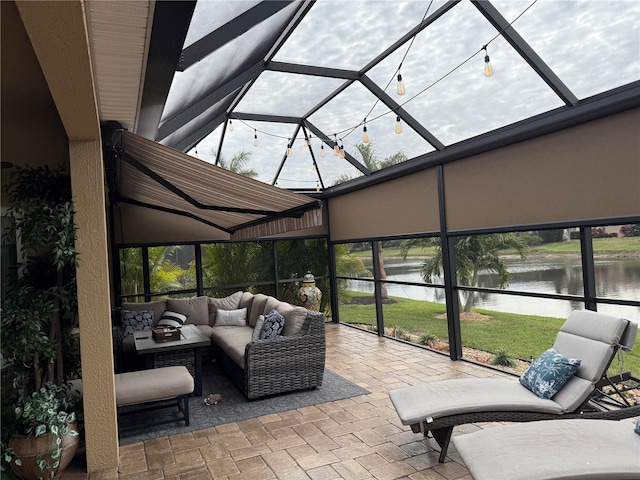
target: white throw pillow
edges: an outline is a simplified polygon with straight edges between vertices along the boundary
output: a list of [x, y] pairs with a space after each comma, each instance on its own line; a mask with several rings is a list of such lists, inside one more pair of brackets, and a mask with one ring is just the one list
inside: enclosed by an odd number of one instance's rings
[[265, 319], [264, 315], [259, 315], [256, 321], [256, 322], [252, 335], [252, 341], [256, 341], [259, 340], [260, 333], [262, 329], [264, 323], [264, 319]]
[[243, 309], [227, 310], [217, 309], [215, 326], [246, 326], [247, 308], [241, 308]]

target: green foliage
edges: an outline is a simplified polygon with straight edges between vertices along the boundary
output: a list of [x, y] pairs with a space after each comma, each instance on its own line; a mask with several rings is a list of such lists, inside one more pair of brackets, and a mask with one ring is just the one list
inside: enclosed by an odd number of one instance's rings
[[502, 348], [498, 348], [495, 352], [494, 356], [491, 361], [491, 365], [510, 367], [514, 367], [516, 364], [514, 357], [506, 350]]
[[563, 229], [558, 229], [554, 230], [542, 230], [537, 233], [543, 239], [544, 243], [562, 242], [563, 238]]
[[433, 347], [439, 343], [440, 343], [440, 339], [437, 335], [430, 332], [424, 332], [420, 337], [418, 341], [419, 344], [422, 345], [426, 346]]
[[[24, 435], [41, 436], [50, 433], [55, 439], [55, 444], [50, 444], [51, 452], [38, 452], [36, 461], [41, 471], [48, 469], [55, 469], [59, 467], [62, 450], [62, 438], [68, 435], [76, 436], [80, 433], [71, 427], [76, 421], [76, 415], [74, 411], [75, 404], [69, 385], [59, 386], [52, 383], [46, 383], [43, 387], [24, 398], [22, 402], [14, 408], [14, 427], [18, 433]], [[9, 447], [4, 450], [4, 461], [8, 463], [13, 462], [21, 466], [21, 461]], [[50, 456], [52, 463], [48, 460]]]
[[[66, 431], [65, 422], [73, 418], [72, 412], [65, 411], [71, 405], [64, 400], [61, 386], [65, 379], [78, 376], [79, 365], [77, 339], [69, 334], [77, 324], [77, 307], [76, 268], [78, 264], [78, 255], [75, 247], [76, 233], [70, 178], [62, 167], [52, 171], [49, 167], [12, 167], [7, 184], [9, 207], [6, 214], [13, 219], [12, 226], [5, 234], [14, 238], [17, 234], [23, 261], [19, 268], [17, 279], [8, 289], [2, 303], [2, 318], [0, 322], [1, 348], [3, 362], [2, 375], [2, 404], [3, 408], [2, 441], [3, 447], [16, 430], [36, 434], [43, 433], [43, 425], [53, 433]], [[28, 428], [30, 421], [36, 426]]]
[[[372, 172], [386, 168], [393, 165], [401, 163], [407, 160], [407, 156], [405, 152], [401, 150], [388, 157], [381, 159], [378, 158], [378, 153], [374, 147], [373, 142], [366, 143], [368, 144], [361, 143], [355, 144], [356, 151], [355, 156]], [[350, 174], [344, 174], [335, 180], [333, 185], [336, 185], [347, 182], [353, 178]]]
[[228, 161], [221, 155], [219, 159], [218, 165], [234, 173], [251, 178], [255, 178], [259, 175], [255, 170], [248, 167], [248, 164], [252, 156], [252, 153], [243, 149], [231, 157]]

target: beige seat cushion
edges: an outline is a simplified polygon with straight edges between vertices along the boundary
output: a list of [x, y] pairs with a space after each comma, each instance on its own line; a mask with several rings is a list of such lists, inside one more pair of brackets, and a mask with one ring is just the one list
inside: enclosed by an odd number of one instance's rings
[[493, 480], [498, 479], [521, 480], [576, 479], [640, 479], [640, 436], [633, 432], [634, 425], [631, 421], [577, 420], [555, 420], [512, 424], [484, 429], [479, 431], [454, 437], [453, 442], [474, 480]]
[[208, 297], [204, 296], [199, 297], [175, 299], [167, 299], [167, 310], [174, 312], [180, 313], [187, 316], [185, 324], [204, 325], [209, 324], [209, 320]]
[[[185, 366], [172, 366], [167, 367], [115, 374], [116, 406], [123, 406], [168, 399], [192, 393], [194, 389], [194, 380]], [[72, 380], [72, 388], [75, 393], [81, 396], [83, 391], [82, 379]]]
[[211, 338], [223, 351], [229, 357], [240, 367], [244, 369], [245, 363], [245, 346], [252, 341], [253, 328], [249, 326], [223, 326], [215, 327], [212, 328]]

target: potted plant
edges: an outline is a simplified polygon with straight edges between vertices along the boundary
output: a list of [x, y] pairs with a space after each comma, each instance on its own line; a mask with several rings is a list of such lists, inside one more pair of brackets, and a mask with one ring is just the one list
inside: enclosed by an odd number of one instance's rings
[[[78, 441], [74, 406], [64, 382], [79, 377], [78, 339], [70, 333], [77, 325], [77, 301], [75, 271], [78, 260], [75, 248], [76, 229], [73, 220], [70, 179], [62, 167], [55, 170], [45, 167], [13, 167], [7, 183], [8, 217], [13, 220], [11, 228], [2, 234], [17, 236], [22, 259], [12, 281], [3, 280], [2, 318], [0, 328], [2, 363], [2, 458], [23, 478], [51, 477], [61, 473], [63, 451], [71, 450], [74, 454]], [[16, 444], [16, 438], [38, 445], [30, 447], [28, 458], [19, 458], [24, 449]], [[37, 468], [33, 477], [24, 467], [26, 462], [34, 463]], [[67, 442], [75, 443], [75, 448], [66, 449]]]

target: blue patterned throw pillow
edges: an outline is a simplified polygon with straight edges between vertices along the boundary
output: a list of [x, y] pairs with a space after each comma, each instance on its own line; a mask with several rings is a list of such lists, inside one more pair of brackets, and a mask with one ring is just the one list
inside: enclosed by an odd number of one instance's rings
[[123, 333], [123, 337], [129, 337], [133, 336], [135, 331], [140, 331], [149, 330], [153, 327], [154, 317], [154, 310], [144, 311], [121, 310], [121, 325]]
[[576, 372], [581, 363], [581, 360], [568, 358], [551, 348], [540, 355], [520, 377], [520, 383], [539, 397], [545, 399], [549, 399], [559, 391]]
[[259, 339], [274, 339], [278, 337], [281, 333], [284, 327], [285, 319], [278, 311], [274, 309], [270, 313], [265, 316], [264, 321], [262, 328], [260, 332]]

